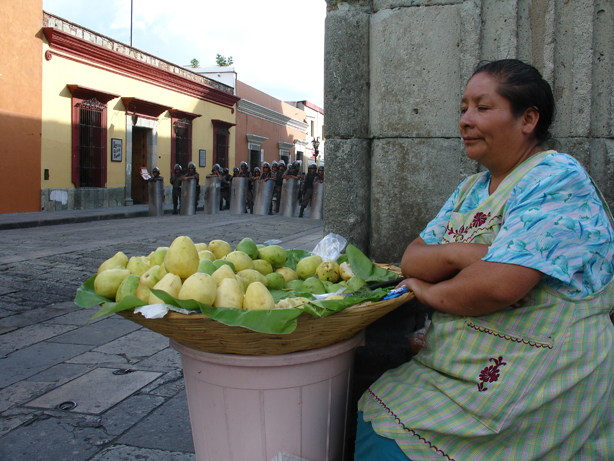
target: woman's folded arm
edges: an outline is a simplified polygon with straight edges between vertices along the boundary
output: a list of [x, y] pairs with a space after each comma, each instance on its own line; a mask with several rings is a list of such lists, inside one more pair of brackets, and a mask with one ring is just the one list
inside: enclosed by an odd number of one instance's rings
[[462, 270], [480, 260], [487, 254], [489, 245], [469, 243], [455, 243], [436, 245], [426, 244], [422, 238], [418, 237], [408, 246], [403, 256], [401, 267], [404, 276], [408, 278], [417, 278], [426, 282], [435, 283], [452, 278]]
[[526, 296], [533, 287], [541, 280], [543, 273], [534, 269], [512, 264], [489, 262], [479, 260], [459, 272], [456, 276], [438, 283], [432, 283], [416, 278], [410, 278], [403, 282], [409, 289], [413, 291], [420, 302], [440, 311], [452, 314], [467, 316], [478, 316], [490, 314], [516, 303]]

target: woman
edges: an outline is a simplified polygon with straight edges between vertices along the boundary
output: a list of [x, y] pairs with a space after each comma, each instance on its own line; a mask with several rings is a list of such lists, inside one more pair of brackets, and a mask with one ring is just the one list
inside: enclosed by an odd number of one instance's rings
[[426, 335], [426, 347], [408, 363], [383, 375], [360, 399], [355, 460], [523, 460], [591, 460], [614, 459], [614, 328], [608, 316], [614, 305], [614, 242], [610, 212], [585, 171], [572, 157], [543, 149], [554, 111], [552, 91], [536, 69], [515, 59], [488, 63], [478, 68], [468, 83], [461, 104], [460, 132], [468, 155], [489, 170], [466, 179], [418, 238], [409, 245], [401, 261], [406, 285], [421, 302], [435, 308], [432, 324]]

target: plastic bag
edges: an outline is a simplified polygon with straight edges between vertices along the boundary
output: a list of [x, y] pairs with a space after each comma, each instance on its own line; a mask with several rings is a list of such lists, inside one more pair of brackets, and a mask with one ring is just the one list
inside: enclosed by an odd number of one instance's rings
[[431, 324], [431, 320], [429, 319], [427, 314], [425, 321], [425, 324], [423, 328], [416, 331], [409, 337], [410, 348], [414, 354], [417, 354], [422, 348], [426, 347], [425, 335]]
[[338, 234], [330, 233], [317, 244], [312, 253], [321, 257], [323, 261], [330, 260], [336, 261], [341, 254], [347, 243], [347, 240]]

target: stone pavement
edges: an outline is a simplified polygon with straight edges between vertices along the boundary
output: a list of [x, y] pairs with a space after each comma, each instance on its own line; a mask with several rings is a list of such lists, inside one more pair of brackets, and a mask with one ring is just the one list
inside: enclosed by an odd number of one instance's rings
[[[104, 219], [104, 210], [34, 213], [17, 223], [13, 215], [0, 215], [0, 268], [0, 460], [20, 461], [49, 460], [150, 460], [179, 461], [195, 459], [179, 354], [171, 349], [166, 338], [116, 315], [105, 317], [86, 323], [98, 308], [82, 309], [73, 304], [76, 288], [94, 273], [101, 262], [121, 250], [129, 256], [146, 255], [158, 246], [168, 246], [177, 235], [188, 235], [197, 243], [222, 238], [234, 247], [242, 238], [249, 237], [258, 243], [275, 238], [284, 247], [311, 250], [323, 236], [322, 221], [274, 216], [230, 215], [228, 211], [213, 215], [145, 217], [137, 207], [121, 210], [124, 219]], [[416, 314], [405, 306], [378, 322], [380, 326], [366, 331], [374, 346], [357, 352], [357, 373], [355, 398], [388, 367], [397, 365], [408, 358], [406, 337], [414, 329]], [[66, 224], [36, 225], [36, 221], [70, 219]]]

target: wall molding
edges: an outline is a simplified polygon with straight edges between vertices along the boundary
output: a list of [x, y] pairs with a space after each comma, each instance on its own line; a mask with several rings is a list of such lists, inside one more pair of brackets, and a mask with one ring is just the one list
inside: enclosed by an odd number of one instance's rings
[[237, 105], [237, 111], [275, 124], [288, 127], [292, 129], [306, 133], [309, 126], [308, 124], [292, 118], [273, 110], [244, 99], [241, 99]]
[[205, 78], [195, 74], [193, 80], [181, 75], [176, 74], [148, 63], [77, 37], [52, 27], [43, 27], [43, 32], [52, 51], [50, 55], [72, 59], [78, 62], [149, 83], [193, 97], [233, 109], [232, 108], [241, 99], [233, 95], [198, 81]]

